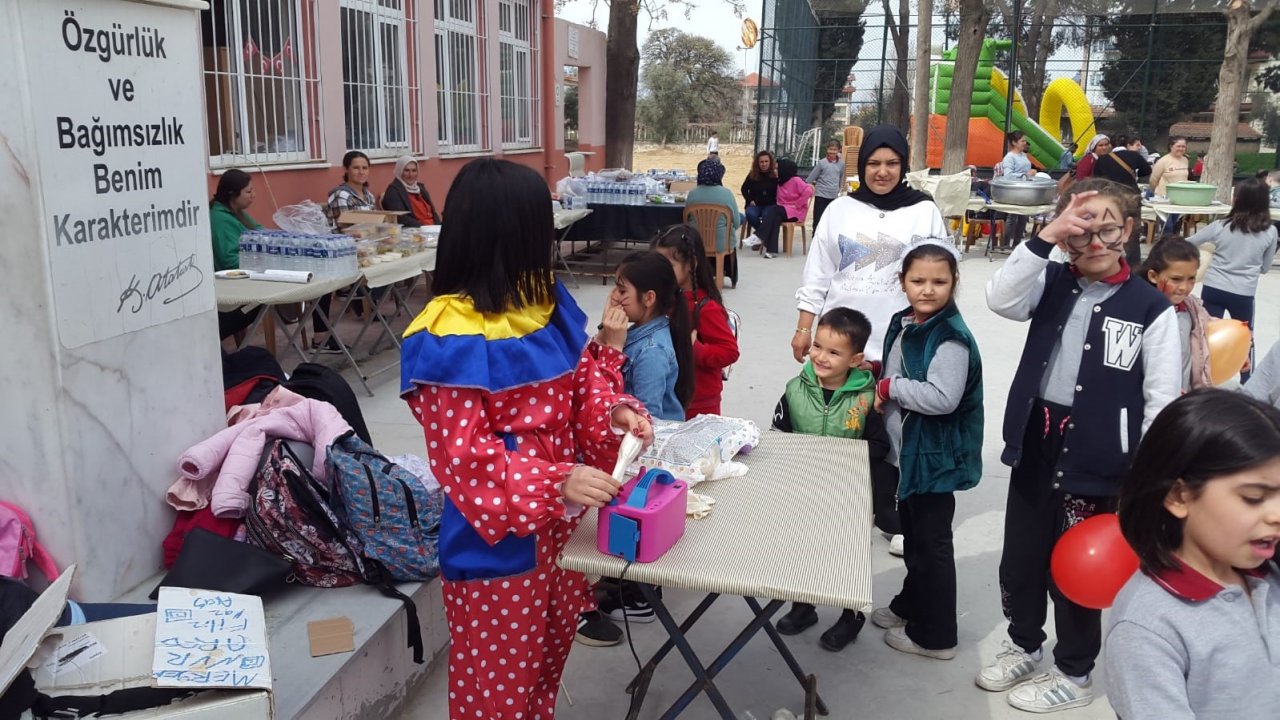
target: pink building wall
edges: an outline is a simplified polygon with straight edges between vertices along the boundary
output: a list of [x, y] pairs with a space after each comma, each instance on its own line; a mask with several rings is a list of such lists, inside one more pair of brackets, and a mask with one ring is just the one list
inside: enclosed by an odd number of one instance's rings
[[[535, 169], [552, 184], [569, 173], [564, 151], [563, 65], [580, 66], [579, 133], [581, 151], [598, 153], [588, 157], [588, 168], [603, 168], [606, 37], [604, 33], [554, 17], [553, 0], [540, 0], [537, 58], [541, 114], [539, 148], [504, 151], [501, 140], [501, 102], [498, 90], [499, 45], [496, 34], [499, 0], [481, 0], [486, 31], [485, 53], [479, 64], [487, 75], [486, 121], [484, 130], [490, 150], [440, 156], [436, 106], [434, 4], [425, 0], [420, 4], [422, 15], [416, 24], [418, 52], [410, 58], [410, 73], [418, 76], [419, 101], [410, 113], [410, 131], [421, 140], [420, 179], [442, 212], [453, 176], [472, 158], [486, 156], [500, 157]], [[274, 226], [271, 216], [277, 208], [310, 200], [323, 204], [330, 190], [342, 181], [342, 157], [346, 153], [340, 8], [337, 2], [316, 4], [315, 24], [317, 45], [336, 50], [318, 53], [319, 101], [323, 122], [319, 153], [324, 159], [316, 162], [284, 165], [240, 166], [253, 176], [257, 199], [249, 214], [265, 225]], [[395, 158], [374, 158], [369, 182], [372, 192], [380, 196], [392, 180]], [[224, 168], [209, 172], [208, 184], [211, 197]], [[577, 32], [577, 58], [569, 57], [568, 39], [571, 31]]]

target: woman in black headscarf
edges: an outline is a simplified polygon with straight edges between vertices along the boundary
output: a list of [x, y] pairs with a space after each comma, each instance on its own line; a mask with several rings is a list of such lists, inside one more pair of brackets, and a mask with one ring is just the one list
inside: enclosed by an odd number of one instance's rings
[[898, 278], [902, 256], [914, 238], [948, 236], [940, 211], [927, 194], [910, 188], [905, 182], [909, 151], [906, 137], [894, 126], [878, 126], [867, 133], [861, 146], [858, 162], [860, 187], [849, 196], [832, 201], [823, 215], [830, 218], [821, 231], [815, 233], [805, 265], [802, 284], [796, 294], [799, 319], [791, 344], [796, 361], [806, 360], [816, 318], [828, 309], [846, 307], [861, 311], [870, 321], [873, 329], [866, 348], [867, 361], [880, 360], [886, 326], [892, 315], [908, 305]]

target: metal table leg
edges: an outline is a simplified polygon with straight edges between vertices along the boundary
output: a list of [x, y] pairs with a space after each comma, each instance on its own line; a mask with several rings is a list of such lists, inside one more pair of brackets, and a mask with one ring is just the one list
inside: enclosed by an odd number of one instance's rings
[[[758, 618], [767, 613], [766, 621], [762, 627], [797, 680], [806, 691], [806, 699], [812, 691], [812, 700], [818, 714], [825, 716], [829, 714], [828, 708], [816, 692], [816, 678], [811, 684], [808, 679], [813, 676], [806, 676], [802, 668], [777, 631], [770, 619], [776, 611], [769, 611], [761, 606], [756, 598], [747, 597], [743, 598]], [[772, 601], [771, 607], [778, 601]]]
[[722, 720], [736, 720], [736, 716], [712, 680], [714, 673], [710, 673], [702, 664], [678, 625], [653, 587], [641, 582], [639, 587], [678, 650], [697, 679], [687, 700], [683, 698], [662, 715], [662, 720], [668, 720], [677, 717], [699, 693], [705, 693], [715, 708]]

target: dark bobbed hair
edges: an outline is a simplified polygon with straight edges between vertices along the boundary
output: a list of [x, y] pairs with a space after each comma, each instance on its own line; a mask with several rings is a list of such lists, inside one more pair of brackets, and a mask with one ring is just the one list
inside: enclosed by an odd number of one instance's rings
[[678, 371], [675, 393], [682, 406], [687, 407], [693, 394], [694, 386], [693, 352], [691, 335], [693, 330], [690, 313], [683, 291], [676, 282], [675, 272], [667, 258], [654, 251], [630, 253], [618, 266], [618, 273], [642, 294], [653, 291], [656, 299], [655, 309], [658, 314], [668, 317], [671, 337], [676, 356]]
[[1066, 209], [1074, 195], [1090, 191], [1096, 191], [1100, 196], [1111, 200], [1117, 204], [1124, 218], [1136, 221], [1140, 218], [1140, 209], [1139, 196], [1132, 188], [1104, 178], [1097, 178], [1091, 177], [1072, 184], [1067, 191], [1063, 193], [1058, 202], [1055, 213], [1060, 214]]
[[1178, 567], [1173, 552], [1183, 543], [1182, 522], [1167, 511], [1163, 503], [1171, 490], [1180, 483], [1195, 497], [1213, 479], [1255, 468], [1280, 457], [1280, 409], [1239, 393], [1207, 388], [1195, 390], [1173, 401], [1156, 418], [1140, 443], [1129, 474], [1121, 487], [1118, 512], [1122, 533], [1139, 558], [1143, 569], [1149, 574]]
[[354, 161], [361, 158], [365, 160], [367, 164], [370, 162], [369, 157], [363, 152], [356, 150], [351, 150], [344, 154], [342, 163], [344, 170], [343, 178], [344, 182], [348, 182], [348, 176], [345, 171], [350, 168]]
[[872, 331], [870, 320], [862, 313], [850, 308], [839, 307], [828, 311], [820, 317], [817, 324], [817, 328], [825, 328], [848, 339], [855, 353], [863, 353]]
[[1169, 137], [1168, 142], [1168, 146], [1170, 150], [1177, 142], [1187, 142], [1188, 138], [1182, 135], [1174, 135]]
[[1265, 232], [1272, 223], [1269, 213], [1269, 189], [1262, 180], [1251, 178], [1243, 181], [1236, 186], [1232, 203], [1232, 208], [1226, 219], [1226, 224], [1228, 228], [1240, 233], [1256, 233]]
[[1116, 135], [1113, 143], [1113, 147], [1125, 148], [1129, 145], [1135, 142], [1141, 142], [1141, 138], [1139, 134], [1130, 132]]
[[1013, 130], [1007, 134], [1006, 138], [1010, 144], [1014, 143], [1022, 139], [1026, 134], [1019, 130]]
[[693, 281], [693, 290], [703, 290], [715, 302], [723, 304], [722, 295], [714, 280], [714, 273], [711, 262], [704, 250], [703, 241], [696, 227], [690, 224], [669, 225], [659, 231], [651, 243], [651, 249], [663, 248], [672, 250], [679, 261], [691, 268], [690, 274]]
[[552, 250], [554, 220], [549, 189], [541, 176], [535, 170], [504, 160], [479, 157], [465, 165], [454, 179], [446, 198], [448, 213], [442, 223], [433, 282], [436, 294], [460, 294], [469, 297], [479, 312], [500, 313], [530, 305], [550, 302], [553, 293]]
[[760, 157], [767, 155], [770, 159], [771, 170], [776, 172], [777, 168], [777, 159], [773, 152], [769, 150], [761, 150], [754, 155], [752, 165], [747, 177], [752, 181], [758, 181], [766, 179], [759, 171], [758, 162]]
[[843, 149], [843, 145], [841, 140], [837, 138], [833, 138], [828, 140], [824, 147], [828, 148], [834, 146], [838, 149]]
[[912, 264], [917, 260], [942, 260], [946, 262], [950, 271], [953, 281], [953, 288], [957, 286], [959, 281], [958, 262], [955, 254], [938, 244], [932, 243], [921, 243], [911, 248], [904, 257], [898, 280], [903, 281]]
[[1147, 258], [1139, 269], [1139, 273], [1143, 279], [1149, 280], [1148, 273], [1153, 271], [1159, 274], [1168, 268], [1174, 262], [1195, 262], [1197, 266], [1201, 263], [1199, 249], [1186, 240], [1182, 235], [1174, 234], [1164, 234], [1153, 246]]
[[252, 223], [243, 210], [231, 208], [231, 201], [235, 198], [251, 183], [252, 179], [248, 173], [238, 169], [229, 169], [220, 178], [210, 203], [218, 202], [232, 211], [244, 226], [250, 227]]

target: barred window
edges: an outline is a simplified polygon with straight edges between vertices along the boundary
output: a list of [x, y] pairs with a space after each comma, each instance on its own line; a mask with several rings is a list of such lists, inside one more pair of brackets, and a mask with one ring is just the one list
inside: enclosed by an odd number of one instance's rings
[[441, 152], [446, 154], [486, 149], [485, 114], [485, 84], [483, 18], [476, 0], [435, 0], [435, 47], [437, 95], [438, 139]]
[[536, 19], [532, 0], [499, 0], [499, 26], [500, 92], [503, 148], [536, 147], [538, 110], [535, 93], [537, 68], [535, 43]]
[[316, 66], [314, 36], [303, 33], [303, 17], [315, 17], [315, 0], [212, 0], [210, 8], [201, 13], [204, 77], [211, 167], [217, 168], [248, 164], [286, 163], [321, 159], [319, 148], [322, 136], [318, 71]]
[[414, 148], [417, 139], [411, 131], [418, 92], [416, 77], [416, 8], [414, 0], [341, 0], [341, 29], [343, 44], [343, 79], [345, 110], [345, 135], [347, 148], [361, 150], [372, 156], [395, 156]]

